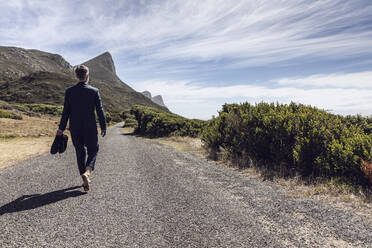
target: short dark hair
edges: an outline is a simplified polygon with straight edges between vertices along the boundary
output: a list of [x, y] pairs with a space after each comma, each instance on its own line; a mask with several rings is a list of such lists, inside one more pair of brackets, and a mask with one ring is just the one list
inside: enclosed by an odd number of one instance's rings
[[80, 80], [85, 80], [87, 75], [89, 74], [89, 68], [87, 66], [83, 65], [77, 65], [75, 69], [75, 73], [76, 77]]

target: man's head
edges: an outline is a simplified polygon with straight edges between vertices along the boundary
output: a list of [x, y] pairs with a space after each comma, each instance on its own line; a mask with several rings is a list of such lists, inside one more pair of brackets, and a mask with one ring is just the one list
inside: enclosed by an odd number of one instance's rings
[[83, 65], [79, 65], [77, 66], [76, 66], [75, 70], [75, 74], [78, 80], [82, 82], [87, 82], [89, 77], [89, 68], [87, 66]]

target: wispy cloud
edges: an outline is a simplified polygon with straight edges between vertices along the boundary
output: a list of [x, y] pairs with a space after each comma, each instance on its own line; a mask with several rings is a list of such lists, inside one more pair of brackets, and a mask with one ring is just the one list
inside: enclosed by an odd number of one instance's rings
[[368, 71], [366, 72], [362, 72], [345, 74], [345, 73], [340, 74], [318, 75], [314, 75], [306, 77], [296, 78], [284, 78], [276, 80], [273, 80], [273, 82], [277, 82], [279, 85], [286, 86], [304, 87], [321, 88], [329, 87], [338, 88], [349, 88], [368, 89], [372, 89], [372, 71]]
[[[299, 103], [307, 104], [339, 114], [357, 114], [370, 115], [372, 103], [372, 87], [363, 88], [362, 85], [355, 85], [339, 84], [333, 83], [340, 79], [340, 75], [325, 75], [321, 79], [318, 75], [302, 79], [277, 79], [278, 84], [290, 82], [285, 87], [273, 88], [265, 87], [257, 85], [236, 85], [220, 87], [207, 87], [187, 81], [151, 80], [133, 83], [133, 87], [140, 91], [145, 90], [149, 90], [154, 94], [163, 94], [165, 103], [172, 107], [171, 109], [176, 112], [192, 118], [199, 117], [206, 119], [210, 118], [212, 114], [216, 114], [218, 109], [220, 109], [222, 104], [227, 103], [247, 102], [255, 103], [263, 101], [272, 102], [288, 103], [292, 101]], [[357, 82], [361, 76], [370, 75], [372, 72], [359, 73], [345, 74], [344, 77], [352, 82]], [[311, 84], [312, 88], [303, 88], [302, 81]], [[323, 79], [331, 84], [322, 84]]]
[[[360, 4], [366, 1], [344, 1], [340, 0], [324, 1], [255, 1], [235, 0], [231, 1], [217, 0], [195, 1], [172, 0], [156, 1], [91, 1], [87, 2], [65, 1], [55, 1], [49, 5], [42, 1], [2, 1], [2, 9], [5, 15], [1, 20], [1, 42], [40, 47], [48, 47], [53, 50], [76, 45], [80, 42], [91, 45], [91, 50], [108, 49], [116, 53], [123, 52], [136, 55], [141, 62], [178, 61], [194, 60], [199, 61], [217, 61], [223, 59], [233, 60], [230, 65], [241, 66], [261, 65], [271, 63], [277, 63], [305, 56], [309, 59], [322, 57], [341, 58], [366, 54], [371, 54], [372, 32], [368, 27], [372, 10], [372, 4]], [[89, 51], [89, 45], [82, 49], [81, 53]], [[15, 14], [17, 18], [9, 18]]]

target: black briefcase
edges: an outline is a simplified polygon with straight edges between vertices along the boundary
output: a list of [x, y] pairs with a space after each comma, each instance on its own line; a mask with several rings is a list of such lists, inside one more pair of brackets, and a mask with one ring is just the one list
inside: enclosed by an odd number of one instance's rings
[[67, 147], [68, 137], [67, 135], [56, 135], [56, 136], [52, 144], [50, 152], [51, 154], [62, 153], [66, 150]]

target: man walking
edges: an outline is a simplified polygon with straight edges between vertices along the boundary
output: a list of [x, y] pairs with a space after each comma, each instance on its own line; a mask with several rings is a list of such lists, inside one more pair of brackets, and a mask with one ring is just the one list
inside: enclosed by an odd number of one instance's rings
[[69, 128], [70, 130], [72, 141], [76, 151], [77, 162], [80, 174], [83, 180], [83, 187], [85, 191], [89, 191], [90, 187], [90, 174], [94, 169], [96, 159], [99, 147], [98, 142], [96, 119], [94, 111], [95, 109], [98, 116], [101, 129], [101, 134], [103, 138], [106, 134], [106, 119], [102, 105], [100, 94], [98, 89], [88, 85], [89, 77], [89, 68], [83, 65], [80, 65], [75, 68], [75, 74], [79, 82], [75, 85], [66, 89], [64, 105], [63, 111], [57, 135], [62, 135], [66, 127], [68, 119], [70, 121]]

